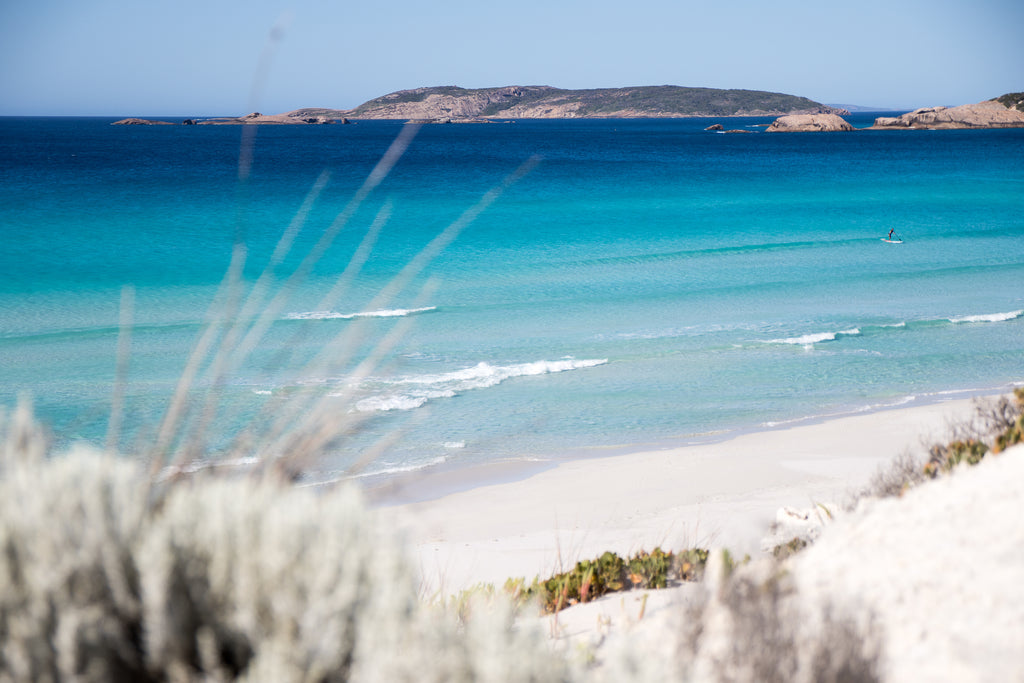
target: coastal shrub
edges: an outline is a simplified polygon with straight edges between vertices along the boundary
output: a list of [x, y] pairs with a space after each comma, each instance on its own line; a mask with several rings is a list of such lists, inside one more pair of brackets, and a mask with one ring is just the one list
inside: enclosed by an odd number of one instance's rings
[[7, 427], [0, 482], [0, 681], [149, 681], [142, 642], [144, 627], [137, 548], [145, 532], [149, 507], [148, 490], [135, 465], [79, 448], [61, 459], [45, 459], [37, 427], [27, 424], [23, 407]]
[[994, 400], [976, 402], [972, 417], [951, 427], [951, 441], [929, 445], [927, 459], [922, 461], [906, 450], [887, 465], [875, 472], [867, 487], [853, 494], [844, 507], [851, 510], [861, 498], [898, 496], [925, 480], [947, 473], [961, 463], [972, 465], [981, 461], [987, 453], [998, 453], [1010, 446], [1021, 442], [1024, 429], [1024, 388], [1016, 388], [1013, 401], [1004, 396]]
[[798, 552], [809, 545], [809, 541], [805, 538], [795, 537], [788, 542], [775, 546], [772, 550], [772, 556], [779, 560], [785, 559]]
[[974, 465], [981, 461], [985, 455], [989, 451], [989, 447], [981, 441], [972, 439], [965, 441], [955, 441], [945, 445], [934, 445], [929, 452], [930, 457], [924, 468], [924, 473], [928, 476], [934, 478], [940, 474], [949, 472], [962, 463]]
[[564, 660], [546, 649], [541, 631], [513, 623], [513, 612], [503, 599], [473, 612], [473, 618], [460, 622], [451, 612], [426, 606], [418, 599], [418, 578], [396, 539], [379, 526], [354, 487], [342, 487], [316, 492], [273, 477], [229, 476], [207, 472], [158, 482], [138, 459], [120, 458], [83, 447], [60, 456], [46, 451], [44, 435], [23, 407], [0, 430], [0, 681], [394, 681], [561, 681], [567, 678]]
[[701, 579], [704, 573], [709, 556], [708, 550], [703, 548], [691, 548], [693, 549], [683, 550], [676, 554], [676, 562], [679, 580], [684, 581], [697, 581]]
[[908, 451], [903, 451], [886, 466], [878, 469], [872, 476], [867, 488], [856, 495], [847, 508], [852, 509], [857, 499], [868, 496], [881, 498], [899, 496], [925, 478], [920, 460]]
[[995, 99], [1008, 108], [1024, 111], [1024, 93], [1019, 92], [1017, 93], [1007, 93]]
[[1015, 415], [1010, 416], [1002, 432], [997, 436], [993, 445], [993, 452], [998, 453], [1012, 445], [1018, 444], [1024, 441], [1024, 388], [1017, 388], [1015, 391], [1016, 404], [1015, 409]]
[[591, 601], [609, 593], [632, 589], [665, 588], [675, 581], [698, 581], [703, 574], [708, 555], [707, 549], [695, 548], [673, 553], [656, 548], [649, 552], [641, 551], [626, 559], [613, 552], [606, 552], [596, 559], [578, 561], [571, 571], [558, 573], [543, 581], [535, 579], [528, 587], [523, 578], [509, 579], [505, 585], [505, 592], [511, 596], [515, 604], [520, 605], [536, 601], [544, 612], [553, 613], [570, 606]]
[[929, 451], [930, 457], [924, 468], [924, 473], [931, 478], [949, 472], [960, 464], [975, 465], [989, 453], [998, 453], [1010, 446], [1021, 442], [1024, 429], [1024, 388], [1017, 388], [1014, 392], [1014, 401], [1002, 396], [994, 402], [978, 403], [973, 421], [954, 429], [954, 434], [959, 437], [947, 444], [933, 445]]

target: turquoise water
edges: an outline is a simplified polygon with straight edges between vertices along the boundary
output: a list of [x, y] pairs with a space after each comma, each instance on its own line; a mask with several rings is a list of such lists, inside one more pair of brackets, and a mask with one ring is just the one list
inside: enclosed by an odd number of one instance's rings
[[[1007, 388], [1024, 379], [1024, 130], [769, 135], [762, 132], [769, 119], [731, 119], [726, 127], [752, 130], [748, 136], [706, 133], [707, 120], [527, 121], [506, 124], [425, 126], [305, 279], [294, 287], [252, 356], [229, 375], [208, 444], [215, 453], [262, 407], [272, 416], [300, 389], [319, 394], [340, 420], [355, 413], [368, 418], [355, 438], [332, 446], [313, 476], [332, 478], [382, 434], [391, 438], [369, 472], [517, 458], [559, 458], [592, 447], [683, 443], [760, 427]], [[402, 128], [395, 122], [367, 122], [349, 126], [261, 127], [255, 132], [250, 173], [239, 181], [241, 127], [111, 127], [108, 119], [6, 119], [0, 119], [0, 271], [0, 402], [8, 406], [27, 393], [59, 442], [105, 439], [114, 383], [121, 288], [133, 285], [135, 302], [123, 445], [150, 438], [200, 332], [237, 242], [246, 244], [245, 280], [254, 283], [321, 172], [331, 174], [288, 255], [275, 271], [282, 282], [335, 220]], [[372, 299], [438, 234], [525, 161], [536, 155], [540, 162], [507, 190], [401, 291], [382, 302]], [[367, 377], [353, 383], [345, 363], [313, 370], [307, 364], [334, 336], [361, 328], [353, 362], [399, 323], [410, 326]], [[320, 307], [377, 214], [387, 204], [391, 213], [361, 274], [336, 302]], [[897, 246], [880, 241], [893, 227], [906, 240]]]

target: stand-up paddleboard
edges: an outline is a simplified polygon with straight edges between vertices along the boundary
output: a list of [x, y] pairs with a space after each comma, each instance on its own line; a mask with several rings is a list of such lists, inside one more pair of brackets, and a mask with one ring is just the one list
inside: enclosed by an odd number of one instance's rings
[[893, 244], [902, 244], [904, 240], [900, 239], [895, 239], [881, 238], [881, 241]]

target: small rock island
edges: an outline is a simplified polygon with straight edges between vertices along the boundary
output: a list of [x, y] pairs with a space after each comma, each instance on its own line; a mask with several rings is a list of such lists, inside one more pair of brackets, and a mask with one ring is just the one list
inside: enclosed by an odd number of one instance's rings
[[781, 116], [769, 125], [765, 132], [826, 132], [853, 131], [854, 127], [839, 115], [830, 113], [821, 113], [817, 114], [804, 114]]

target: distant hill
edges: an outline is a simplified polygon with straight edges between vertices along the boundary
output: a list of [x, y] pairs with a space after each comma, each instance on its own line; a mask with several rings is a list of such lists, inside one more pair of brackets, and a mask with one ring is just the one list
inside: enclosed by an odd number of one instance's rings
[[827, 106], [837, 109], [842, 109], [852, 113], [878, 112], [900, 110], [898, 107], [885, 107], [845, 104], [829, 103]]
[[[334, 116], [356, 119], [393, 119], [448, 120], [542, 118], [605, 118], [715, 116], [776, 116], [798, 113], [849, 113], [802, 97], [762, 91], [682, 87], [665, 85], [599, 89], [572, 90], [543, 86], [513, 86], [477, 89], [466, 89], [454, 86], [427, 87], [395, 92], [371, 100], [351, 110], [334, 111]], [[327, 114], [328, 110], [299, 110], [305, 114]]]

